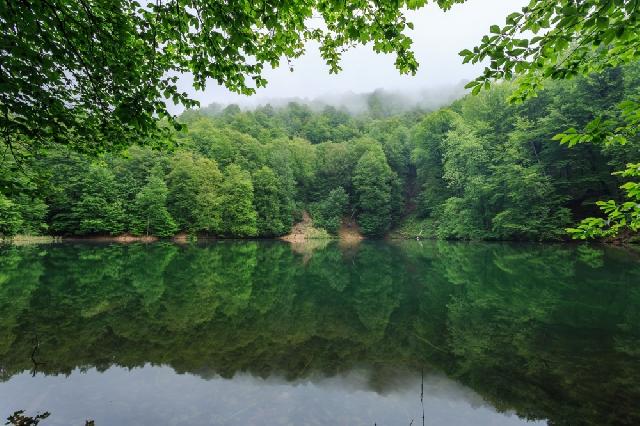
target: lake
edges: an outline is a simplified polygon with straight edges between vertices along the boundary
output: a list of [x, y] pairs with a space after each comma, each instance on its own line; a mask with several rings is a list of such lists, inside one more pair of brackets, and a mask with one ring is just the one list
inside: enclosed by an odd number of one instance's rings
[[126, 245], [78, 243], [0, 247], [0, 421], [19, 409], [32, 416], [44, 412], [51, 413], [42, 425], [83, 425], [90, 418], [98, 425], [395, 425], [640, 424], [640, 255], [625, 249], [592, 245], [417, 242], [367, 242], [346, 247], [332, 241], [295, 245], [274, 241], [224, 241], [181, 246], [167, 243]]

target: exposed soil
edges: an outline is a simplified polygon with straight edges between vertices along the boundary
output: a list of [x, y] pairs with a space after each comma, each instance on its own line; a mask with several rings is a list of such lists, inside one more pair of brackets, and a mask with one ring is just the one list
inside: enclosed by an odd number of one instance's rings
[[[280, 239], [291, 243], [300, 243], [307, 242], [314, 239], [312, 236], [316, 228], [313, 227], [313, 222], [309, 214], [305, 210], [302, 220], [294, 225], [290, 233], [284, 236], [280, 237]], [[349, 217], [344, 217], [340, 228], [338, 232], [339, 243], [348, 245], [360, 242], [364, 238], [361, 233], [360, 229], [355, 220]]]
[[303, 213], [302, 221], [295, 224], [292, 228], [290, 233], [284, 236], [280, 237], [280, 239], [291, 243], [300, 243], [306, 241], [308, 237], [309, 232], [313, 229], [311, 216], [305, 211]]
[[172, 237], [172, 241], [179, 244], [187, 244], [189, 241], [189, 236], [187, 233], [183, 232], [182, 233], [176, 234], [176, 235]]
[[352, 244], [359, 243], [364, 238], [358, 225], [354, 219], [350, 217], [344, 217], [340, 228], [338, 232], [339, 238], [341, 244]]

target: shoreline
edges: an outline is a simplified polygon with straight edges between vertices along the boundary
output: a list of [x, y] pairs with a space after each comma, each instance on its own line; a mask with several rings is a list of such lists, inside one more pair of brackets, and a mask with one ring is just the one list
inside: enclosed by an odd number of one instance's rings
[[591, 241], [577, 240], [559, 240], [537, 241], [515, 240], [446, 240], [425, 237], [418, 239], [409, 237], [387, 236], [377, 238], [365, 237], [356, 233], [340, 233], [336, 236], [326, 235], [319, 236], [299, 234], [268, 237], [215, 237], [203, 235], [199, 236], [192, 236], [183, 233], [167, 238], [162, 238], [154, 236], [134, 236], [126, 234], [115, 236], [104, 235], [82, 236], [57, 236], [51, 235], [37, 236], [21, 235], [10, 237], [0, 237], [0, 245], [27, 245], [73, 243], [114, 243], [123, 244], [168, 242], [182, 245], [186, 244], [219, 241], [281, 241], [294, 246], [324, 242], [329, 243], [333, 241], [345, 246], [356, 245], [363, 241], [406, 242], [404, 241], [426, 242], [477, 243], [544, 244], [558, 244], [569, 245], [586, 244], [614, 247], [624, 247], [632, 249], [640, 249], [640, 243], [635, 241], [625, 241], [617, 240], [609, 241], [595, 240]]

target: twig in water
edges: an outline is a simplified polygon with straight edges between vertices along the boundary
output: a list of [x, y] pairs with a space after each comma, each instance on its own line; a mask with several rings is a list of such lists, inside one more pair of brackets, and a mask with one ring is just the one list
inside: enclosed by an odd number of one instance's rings
[[31, 354], [31, 360], [33, 364], [32, 377], [35, 377], [39, 365], [43, 365], [46, 363], [36, 361], [35, 356], [39, 351], [39, 349], [40, 343], [37, 334], [35, 337], [35, 344]]
[[422, 425], [424, 426], [425, 424], [425, 415], [423, 398], [424, 396], [424, 368], [422, 368], [421, 373], [421, 396], [420, 396], [422, 411]]

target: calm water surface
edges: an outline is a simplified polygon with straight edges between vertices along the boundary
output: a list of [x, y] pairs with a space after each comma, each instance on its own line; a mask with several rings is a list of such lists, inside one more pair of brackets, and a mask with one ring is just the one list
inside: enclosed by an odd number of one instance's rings
[[99, 425], [374, 425], [417, 425], [640, 424], [640, 255], [621, 249], [582, 245], [526, 245], [413, 242], [392, 243], [370, 242], [345, 248], [335, 243], [296, 246], [277, 242], [218, 242], [205, 245], [182, 246], [169, 244], [133, 245], [64, 244], [0, 248], [0, 421], [21, 408], [31, 415], [46, 411], [52, 413], [41, 425], [83, 425], [87, 418]]

